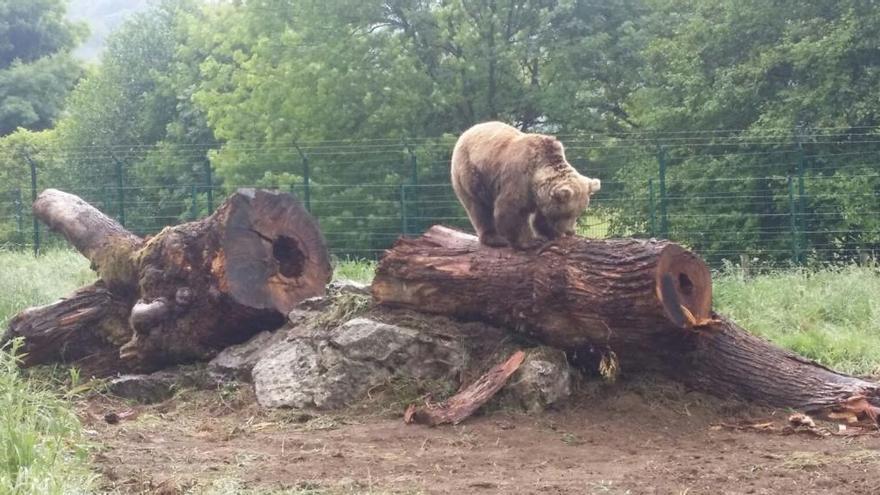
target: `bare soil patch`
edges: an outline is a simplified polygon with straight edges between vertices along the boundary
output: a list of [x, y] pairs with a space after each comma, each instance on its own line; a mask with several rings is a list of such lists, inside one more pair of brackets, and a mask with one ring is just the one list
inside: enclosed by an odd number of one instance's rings
[[[378, 493], [691, 494], [880, 494], [880, 435], [815, 437], [811, 435], [740, 431], [717, 427], [719, 423], [767, 419], [784, 426], [788, 411], [764, 410], [683, 390], [677, 385], [645, 378], [612, 385], [589, 382], [580, 384], [573, 400], [562, 409], [529, 416], [496, 404], [458, 426], [432, 428], [402, 423], [401, 398], [379, 389], [371, 400], [340, 413], [322, 414], [288, 410], [266, 411], [256, 407], [249, 385], [212, 391], [183, 391], [161, 405], [135, 406], [110, 398], [97, 396], [81, 404], [81, 414], [98, 446], [94, 457], [105, 490], [126, 493]], [[107, 412], [128, 413], [135, 415], [112, 425], [103, 420]]]

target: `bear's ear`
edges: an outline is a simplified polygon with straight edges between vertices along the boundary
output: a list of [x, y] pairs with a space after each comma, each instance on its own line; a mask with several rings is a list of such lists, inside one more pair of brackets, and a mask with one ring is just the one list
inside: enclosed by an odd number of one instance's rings
[[562, 144], [556, 137], [552, 136], [544, 135], [540, 135], [539, 139], [543, 146], [543, 151], [546, 155], [550, 156], [559, 155], [564, 155], [564, 149]]
[[589, 189], [590, 193], [594, 193], [600, 190], [601, 188], [601, 183], [599, 179], [588, 179], [588, 181]]
[[551, 193], [551, 197], [558, 202], [566, 202], [570, 200], [574, 193], [573, 189], [569, 185], [564, 185], [553, 189]]

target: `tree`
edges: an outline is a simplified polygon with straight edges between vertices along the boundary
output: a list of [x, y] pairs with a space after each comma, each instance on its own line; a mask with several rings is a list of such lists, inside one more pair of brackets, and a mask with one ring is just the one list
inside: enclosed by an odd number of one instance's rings
[[[644, 81], [628, 100], [631, 117], [644, 128], [660, 133], [646, 143], [649, 159], [620, 173], [619, 179], [639, 191], [658, 173], [657, 146], [665, 144], [668, 195], [674, 199], [670, 208], [670, 237], [689, 243], [713, 260], [748, 252], [775, 259], [789, 259], [794, 251], [809, 252], [826, 260], [831, 252], [855, 255], [857, 250], [879, 245], [877, 216], [865, 212], [863, 200], [880, 190], [874, 159], [877, 149], [873, 130], [880, 121], [880, 106], [874, 90], [880, 82], [880, 31], [877, 27], [880, 15], [872, 3], [856, 1], [782, 2], [689, 0], [685, 2], [658, 0], [644, 25]], [[627, 218], [646, 218], [647, 212], [643, 205], [629, 204]], [[788, 175], [794, 180], [793, 203], [789, 200]]]
[[[334, 248], [376, 250], [386, 247], [398, 232], [428, 224], [423, 217], [448, 218], [462, 215], [450, 189], [414, 184], [417, 179], [435, 184], [448, 183], [448, 167], [454, 136], [477, 121], [500, 118], [528, 130], [581, 130], [627, 125], [606, 109], [621, 109], [622, 103], [584, 94], [595, 92], [624, 96], [632, 83], [622, 84], [617, 79], [636, 73], [623, 68], [599, 81], [575, 81], [590, 71], [599, 73], [608, 61], [596, 52], [590, 69], [570, 70], [564, 62], [580, 49], [602, 50], [629, 35], [623, 24], [633, 2], [615, 2], [596, 10], [577, 1], [488, 0], [476, 2], [417, 0], [273, 1], [215, 7], [208, 22], [191, 23], [190, 42], [204, 54], [194, 98], [224, 146], [212, 157], [219, 174], [231, 183], [305, 187], [304, 154], [308, 159], [310, 188], [325, 231], [346, 236]], [[573, 103], [580, 98], [576, 108], [597, 118], [571, 118]]]
[[19, 127], [35, 130], [50, 128], [61, 111], [65, 98], [81, 74], [81, 69], [69, 53], [83, 37], [85, 30], [84, 26], [72, 23], [64, 19], [66, 5], [64, 0], [0, 0], [0, 136], [9, 134]]
[[[119, 200], [147, 206], [129, 209], [127, 223], [138, 233], [151, 232], [193, 214], [189, 204], [192, 184], [203, 184], [207, 163], [207, 152], [215, 142], [202, 114], [192, 103], [189, 93], [193, 87], [191, 61], [177, 55], [184, 43], [183, 25], [188, 17], [198, 15], [197, 2], [166, 0], [131, 18], [110, 37], [99, 67], [82, 80], [70, 96], [68, 116], [58, 125], [62, 143], [70, 152], [70, 182], [80, 185], [76, 191], [110, 211], [117, 211]], [[119, 184], [128, 197], [120, 196]]]

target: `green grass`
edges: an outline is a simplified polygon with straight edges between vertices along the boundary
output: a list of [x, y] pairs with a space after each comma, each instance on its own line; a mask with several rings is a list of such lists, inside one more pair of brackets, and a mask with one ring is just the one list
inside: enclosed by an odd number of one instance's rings
[[717, 311], [732, 318], [743, 327], [800, 354], [842, 372], [860, 375], [880, 373], [880, 276], [876, 269], [852, 266], [813, 270], [787, 270], [746, 279], [731, 271], [714, 278], [714, 304]]
[[[58, 494], [87, 493], [91, 491], [92, 476], [89, 471], [80, 424], [68, 403], [62, 399], [44, 382], [22, 378], [10, 352], [0, 352], [0, 494]], [[26, 307], [49, 302], [94, 279], [88, 268], [88, 263], [78, 254], [68, 251], [52, 251], [37, 259], [25, 253], [0, 252], [0, 325], [5, 330], [6, 323], [17, 312]]]
[[88, 468], [86, 445], [78, 419], [66, 402], [44, 384], [22, 378], [10, 352], [0, 352], [0, 493], [28, 495], [90, 493], [93, 477]]
[[377, 264], [376, 262], [368, 260], [350, 260], [340, 260], [335, 263], [333, 278], [336, 280], [344, 279], [364, 283], [370, 283], [373, 278]]
[[68, 250], [51, 250], [37, 258], [25, 252], [0, 251], [0, 306], [0, 327], [5, 328], [9, 319], [23, 308], [48, 303], [74, 290], [95, 280], [95, 274], [89, 270], [89, 262], [78, 253]]

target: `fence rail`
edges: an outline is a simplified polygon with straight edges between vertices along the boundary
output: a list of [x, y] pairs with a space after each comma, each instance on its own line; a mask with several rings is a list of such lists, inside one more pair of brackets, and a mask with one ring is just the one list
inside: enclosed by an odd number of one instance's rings
[[[714, 266], [746, 258], [771, 265], [836, 262], [871, 259], [880, 247], [880, 137], [871, 130], [855, 135], [817, 131], [793, 141], [778, 136], [668, 135], [662, 139], [562, 137], [569, 160], [584, 173], [603, 180], [603, 186], [579, 224], [579, 233], [593, 237], [624, 236], [669, 238], [694, 248]], [[31, 214], [29, 204], [40, 190], [51, 186], [77, 194], [140, 235], [209, 214], [227, 194], [239, 187], [263, 187], [290, 191], [318, 218], [332, 252], [341, 257], [376, 258], [401, 235], [417, 235], [436, 222], [469, 229], [470, 225], [449, 184], [449, 156], [453, 143], [447, 139], [402, 145], [382, 141], [294, 146], [229, 145], [224, 151], [202, 146], [181, 146], [170, 157], [152, 146], [105, 149], [30, 150], [0, 159], [18, 165], [8, 189], [0, 189], [0, 248], [39, 250], [63, 242], [47, 232]], [[249, 182], [217, 179], [242, 174], [260, 178]], [[211, 167], [219, 152], [218, 172]]]

